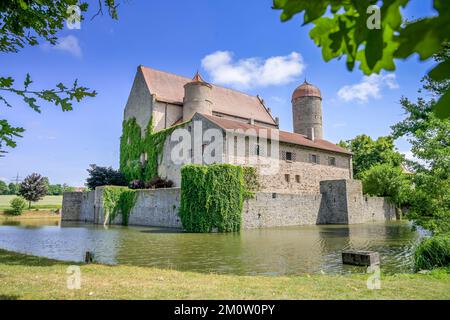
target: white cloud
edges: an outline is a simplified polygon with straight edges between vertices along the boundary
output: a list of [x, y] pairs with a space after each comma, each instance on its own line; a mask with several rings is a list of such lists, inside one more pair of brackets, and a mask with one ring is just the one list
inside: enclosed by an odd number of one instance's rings
[[56, 45], [52, 46], [48, 44], [47, 43], [42, 46], [46, 50], [52, 49], [70, 53], [71, 54], [77, 57], [81, 57], [82, 56], [82, 52], [81, 47], [80, 47], [78, 38], [72, 35], [69, 35], [65, 37], [60, 37]]
[[254, 57], [243, 59], [236, 61], [233, 60], [233, 53], [228, 51], [218, 51], [206, 56], [202, 60], [202, 67], [210, 74], [212, 82], [239, 88], [251, 88], [285, 84], [296, 80], [302, 73], [305, 67], [302, 57], [299, 53], [295, 52], [285, 56], [276, 56], [264, 59]]
[[352, 85], [348, 85], [341, 88], [337, 93], [339, 97], [345, 101], [356, 101], [360, 103], [365, 103], [371, 98], [378, 99], [382, 97], [381, 93], [381, 89], [384, 88], [395, 89], [399, 87], [397, 83], [395, 74], [380, 75], [376, 74], [371, 74], [373, 75], [363, 77], [360, 83]]

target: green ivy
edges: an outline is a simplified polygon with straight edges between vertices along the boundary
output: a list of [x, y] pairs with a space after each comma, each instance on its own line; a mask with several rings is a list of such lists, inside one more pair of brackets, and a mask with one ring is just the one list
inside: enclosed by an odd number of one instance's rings
[[130, 181], [136, 179], [140, 179], [142, 172], [142, 167], [140, 161], [140, 156], [142, 152], [141, 141], [141, 128], [137, 123], [135, 118], [131, 118], [128, 120], [124, 120], [122, 127], [122, 134], [120, 142], [120, 170], [123, 175]]
[[128, 225], [130, 213], [136, 202], [137, 198], [137, 190], [133, 190], [126, 187], [108, 186], [103, 189], [103, 196], [104, 218], [110, 220], [107, 222], [111, 223], [120, 214], [122, 218], [122, 225]]
[[210, 232], [216, 229], [220, 232], [235, 232], [240, 230], [241, 226], [243, 202], [245, 192], [244, 187], [243, 171], [241, 167], [228, 164], [200, 165], [189, 164], [182, 167], [181, 174], [182, 178], [181, 183], [181, 201], [179, 213], [183, 227], [186, 231], [193, 232]]
[[242, 167], [243, 172], [244, 188], [244, 199], [253, 198], [255, 193], [256, 192], [260, 190], [260, 185], [259, 176], [255, 167], [243, 166], [245, 167]]
[[[141, 133], [141, 128], [137, 123], [135, 118], [131, 118], [123, 121], [123, 128], [120, 146], [120, 170], [129, 181], [134, 180], [140, 180], [147, 181], [158, 175], [158, 165], [161, 160], [165, 141], [178, 126], [174, 126], [154, 133], [152, 117], [147, 126], [144, 137]], [[147, 161], [142, 165], [140, 158], [142, 153], [147, 153]]]

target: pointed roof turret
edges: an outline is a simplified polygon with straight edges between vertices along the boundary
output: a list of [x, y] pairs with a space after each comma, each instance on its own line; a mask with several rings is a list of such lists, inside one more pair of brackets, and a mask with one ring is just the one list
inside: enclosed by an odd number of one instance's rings
[[203, 79], [198, 71], [197, 71], [193, 78], [192, 77], [192, 81], [187, 84], [192, 83], [201, 84], [206, 86], [213, 87], [210, 84], [203, 80]]

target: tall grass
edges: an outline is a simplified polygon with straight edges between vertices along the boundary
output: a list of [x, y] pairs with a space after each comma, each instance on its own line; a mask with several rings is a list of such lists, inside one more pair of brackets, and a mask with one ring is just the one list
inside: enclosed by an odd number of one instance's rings
[[415, 252], [415, 267], [416, 271], [423, 270], [430, 270], [434, 268], [445, 267], [450, 267], [450, 235], [440, 235], [425, 239], [420, 243]]

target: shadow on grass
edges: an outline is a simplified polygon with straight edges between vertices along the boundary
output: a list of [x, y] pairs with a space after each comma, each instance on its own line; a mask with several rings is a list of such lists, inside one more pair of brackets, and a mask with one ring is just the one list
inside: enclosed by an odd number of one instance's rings
[[7, 265], [13, 265], [20, 266], [18, 265], [27, 266], [42, 266], [67, 265], [80, 265], [80, 263], [74, 262], [67, 262], [49, 259], [47, 258], [34, 256], [13, 252], [8, 251], [0, 249], [0, 264]]
[[21, 297], [18, 295], [12, 295], [0, 294], [0, 300], [17, 300]]

